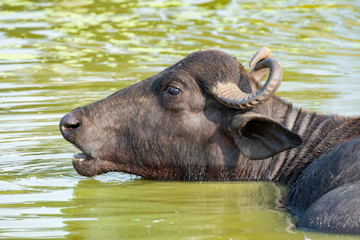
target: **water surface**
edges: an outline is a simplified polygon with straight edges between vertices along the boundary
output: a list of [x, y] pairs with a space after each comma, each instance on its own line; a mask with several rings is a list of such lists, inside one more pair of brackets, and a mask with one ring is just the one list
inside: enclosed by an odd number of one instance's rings
[[0, 238], [7, 239], [270, 239], [360, 239], [354, 236], [338, 236], [301, 231], [294, 227], [295, 220], [282, 208], [287, 188], [273, 183], [245, 182], [164, 182], [150, 181], [122, 173], [111, 173], [93, 178], [80, 177], [72, 168], [71, 159], [76, 149], [63, 139], [58, 130], [59, 119], [71, 109], [88, 104], [156, 73], [194, 51], [209, 48], [221, 49], [234, 56], [247, 67], [252, 54], [260, 47], [267, 46], [272, 49], [274, 57], [280, 60], [284, 68], [284, 81], [277, 94], [308, 110], [356, 116], [360, 111], [360, 3], [356, 1], [307, 0], [297, 1], [210, 1], [206, 0], [196, 1], [129, 1], [113, 0], [95, 1], [55, 0], [51, 1], [1, 0], [0, 6]]

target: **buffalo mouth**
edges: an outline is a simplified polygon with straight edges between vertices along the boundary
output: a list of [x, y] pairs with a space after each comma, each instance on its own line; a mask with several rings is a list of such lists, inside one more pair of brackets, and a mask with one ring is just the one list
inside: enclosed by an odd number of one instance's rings
[[82, 152], [81, 152], [74, 154], [73, 159], [73, 161], [78, 162], [86, 161], [90, 161], [94, 159], [95, 158], [93, 158], [90, 156]]
[[73, 166], [75, 169], [80, 175], [90, 177], [104, 173], [112, 171], [119, 171], [118, 166], [116, 166], [114, 162], [109, 161], [95, 158], [91, 156], [91, 155], [84, 152], [82, 152], [74, 154], [72, 161]]

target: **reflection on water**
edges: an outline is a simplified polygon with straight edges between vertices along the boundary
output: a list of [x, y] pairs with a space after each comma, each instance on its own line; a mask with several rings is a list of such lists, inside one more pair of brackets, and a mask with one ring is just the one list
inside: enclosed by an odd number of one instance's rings
[[352, 115], [360, 113], [360, 3], [351, 0], [339, 1], [326, 0], [284, 1], [212, 1], [208, 0], [132, 1], [113, 0], [105, 1], [87, 1], [64, 0], [53, 1], [1, 0], [0, 6], [0, 238], [43, 238], [96, 239], [103, 237], [111, 239], [172, 239], [176, 238], [203, 239], [341, 239], [345, 237], [297, 231], [293, 226], [293, 221], [280, 206], [286, 191], [284, 187], [267, 183], [199, 183], [155, 182], [120, 173], [112, 173], [88, 179], [77, 175], [71, 165], [72, 153], [78, 151], [59, 136], [58, 119], [72, 109], [93, 102], [156, 73], [194, 51], [206, 48], [218, 48], [236, 56], [245, 66], [258, 47], [269, 46], [284, 68], [284, 81], [279, 91], [280, 95], [307, 109]]
[[[192, 183], [140, 181], [133, 181], [120, 185], [107, 182], [103, 183], [92, 180], [80, 181], [74, 190], [74, 207], [66, 208], [61, 211], [65, 214], [77, 218], [81, 215], [82, 219], [70, 219], [65, 222], [69, 231], [74, 237], [85, 232], [85, 240], [91, 237], [109, 237], [118, 236], [124, 239], [139, 238], [137, 239], [161, 238], [165, 239], [170, 236], [175, 236], [180, 239], [191, 238], [199, 234], [204, 238], [220, 236], [226, 238], [256, 234], [258, 237], [266, 235], [269, 231], [289, 225], [287, 216], [281, 210], [276, 210], [274, 205], [284, 194], [283, 189], [271, 184], [239, 183]], [[80, 233], [76, 231], [80, 226], [87, 229]], [[100, 228], [104, 232], [98, 232]], [[280, 235], [285, 235], [281, 231]]]

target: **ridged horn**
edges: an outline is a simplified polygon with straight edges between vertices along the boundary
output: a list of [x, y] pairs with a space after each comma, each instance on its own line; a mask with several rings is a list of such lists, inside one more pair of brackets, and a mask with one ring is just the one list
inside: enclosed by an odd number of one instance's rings
[[278, 60], [270, 58], [261, 61], [256, 64], [254, 68], [255, 71], [266, 68], [270, 68], [270, 73], [268, 78], [266, 82], [262, 88], [258, 90], [254, 93], [244, 93], [235, 83], [231, 82], [220, 82], [215, 86], [211, 90], [213, 96], [221, 103], [228, 107], [236, 109], [250, 110], [264, 103], [273, 97], [275, 93], [279, 87], [281, 83], [283, 74], [281, 65]]

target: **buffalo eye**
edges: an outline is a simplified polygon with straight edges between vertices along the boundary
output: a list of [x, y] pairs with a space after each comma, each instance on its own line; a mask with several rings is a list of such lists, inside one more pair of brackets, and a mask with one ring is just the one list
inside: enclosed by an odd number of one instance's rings
[[174, 96], [178, 95], [180, 93], [180, 89], [172, 86], [169, 86], [167, 90], [167, 93]]

